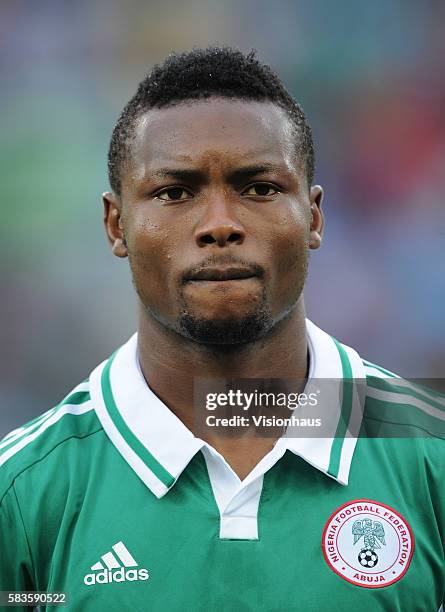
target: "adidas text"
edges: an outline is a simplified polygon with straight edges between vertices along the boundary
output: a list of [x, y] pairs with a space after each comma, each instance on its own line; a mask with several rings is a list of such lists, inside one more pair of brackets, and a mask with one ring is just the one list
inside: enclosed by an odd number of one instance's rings
[[114, 582], [134, 581], [141, 580], [146, 580], [149, 578], [149, 574], [148, 570], [144, 568], [140, 569], [127, 569], [123, 567], [115, 570], [106, 569], [93, 573], [86, 574], [84, 578], [84, 582], [86, 585], [103, 584]]

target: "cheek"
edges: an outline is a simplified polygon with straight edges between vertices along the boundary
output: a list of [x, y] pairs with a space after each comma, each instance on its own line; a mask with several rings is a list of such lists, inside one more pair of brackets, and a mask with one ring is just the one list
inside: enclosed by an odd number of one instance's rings
[[135, 257], [139, 260], [152, 260], [157, 257], [162, 257], [167, 248], [169, 239], [169, 225], [161, 222], [157, 215], [153, 214], [148, 214], [148, 207], [141, 202], [137, 207], [136, 204], [131, 214], [131, 218], [126, 225], [128, 234], [128, 238], [127, 242]]
[[273, 271], [271, 281], [271, 287], [276, 303], [293, 302], [300, 295], [306, 277], [309, 253], [309, 223], [302, 213], [287, 218], [286, 223], [280, 226], [270, 244], [272, 251]]
[[168, 284], [172, 262], [172, 237], [168, 230], [161, 230], [157, 224], [150, 220], [145, 220], [135, 224], [126, 232], [129, 262], [134, 283], [141, 299], [147, 304], [157, 307], [164, 307], [170, 303], [169, 296]]
[[309, 247], [309, 234], [301, 227], [299, 232], [291, 232], [282, 237], [281, 243], [276, 250], [276, 257], [278, 264], [278, 273], [288, 276], [299, 272], [307, 260]]

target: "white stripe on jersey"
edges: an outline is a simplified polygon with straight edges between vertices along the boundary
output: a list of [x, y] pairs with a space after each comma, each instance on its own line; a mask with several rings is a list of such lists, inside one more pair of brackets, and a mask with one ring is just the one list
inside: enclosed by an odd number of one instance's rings
[[414, 406], [429, 415], [440, 420], [445, 421], [445, 412], [442, 411], [413, 396], [398, 392], [383, 391], [367, 386], [367, 396], [389, 403], [398, 404], [408, 404]]
[[34, 430], [45, 421], [60, 408], [62, 403], [75, 393], [89, 392], [89, 382], [83, 382], [73, 389], [59, 404], [42, 414], [33, 422], [17, 428], [7, 434], [0, 442], [0, 449], [6, 446], [23, 435], [31, 432]]
[[91, 400], [90, 400], [82, 404], [76, 405], [71, 405], [67, 404], [61, 407], [51, 416], [35, 431], [29, 435], [23, 438], [0, 456], [0, 466], [4, 464], [6, 461], [31, 442], [47, 429], [61, 419], [66, 414], [81, 415], [94, 409]]
[[[385, 379], [389, 384], [393, 384], [404, 388], [410, 395], [414, 392], [424, 395], [427, 400], [430, 399], [444, 406], [445, 409], [445, 399], [443, 395], [434, 393], [434, 391], [419, 387], [414, 383], [406, 379], [400, 377], [394, 378], [396, 379], [390, 377], [376, 368], [371, 368], [365, 365], [367, 375], [377, 378]], [[391, 392], [389, 388], [387, 392]]]
[[53, 414], [54, 414], [57, 408], [55, 407], [40, 416], [37, 420], [29, 425], [22, 426], [16, 429], [11, 432], [4, 438], [0, 444], [0, 449], [7, 446], [27, 433], [30, 433], [38, 427], [45, 421]]
[[400, 376], [388, 370], [388, 374], [387, 374], [375, 365], [368, 362], [364, 361], [364, 366], [367, 373], [374, 376], [391, 380], [393, 378], [397, 379], [397, 383], [402, 380]]

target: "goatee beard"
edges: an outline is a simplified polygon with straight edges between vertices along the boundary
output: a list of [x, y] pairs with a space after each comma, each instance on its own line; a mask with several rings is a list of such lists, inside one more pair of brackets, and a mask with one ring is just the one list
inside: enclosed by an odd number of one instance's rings
[[179, 316], [177, 323], [177, 327], [181, 334], [199, 343], [211, 345], [229, 345], [244, 344], [252, 342], [258, 339], [267, 333], [272, 327], [274, 322], [270, 312], [266, 307], [262, 309], [248, 314], [240, 319], [233, 317], [221, 319], [212, 319], [198, 318], [189, 312], [185, 311]]

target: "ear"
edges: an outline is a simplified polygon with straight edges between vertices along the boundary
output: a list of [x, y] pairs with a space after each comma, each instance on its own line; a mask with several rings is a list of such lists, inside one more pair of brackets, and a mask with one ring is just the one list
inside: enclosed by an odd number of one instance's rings
[[311, 187], [310, 194], [311, 221], [310, 230], [310, 238], [309, 247], [312, 249], [318, 249], [321, 245], [324, 226], [324, 217], [321, 208], [323, 197], [323, 191], [322, 186], [316, 185]]
[[114, 193], [110, 192], [105, 192], [102, 197], [104, 208], [104, 224], [107, 237], [113, 254], [124, 259], [128, 254], [127, 247], [123, 228], [121, 203]]

